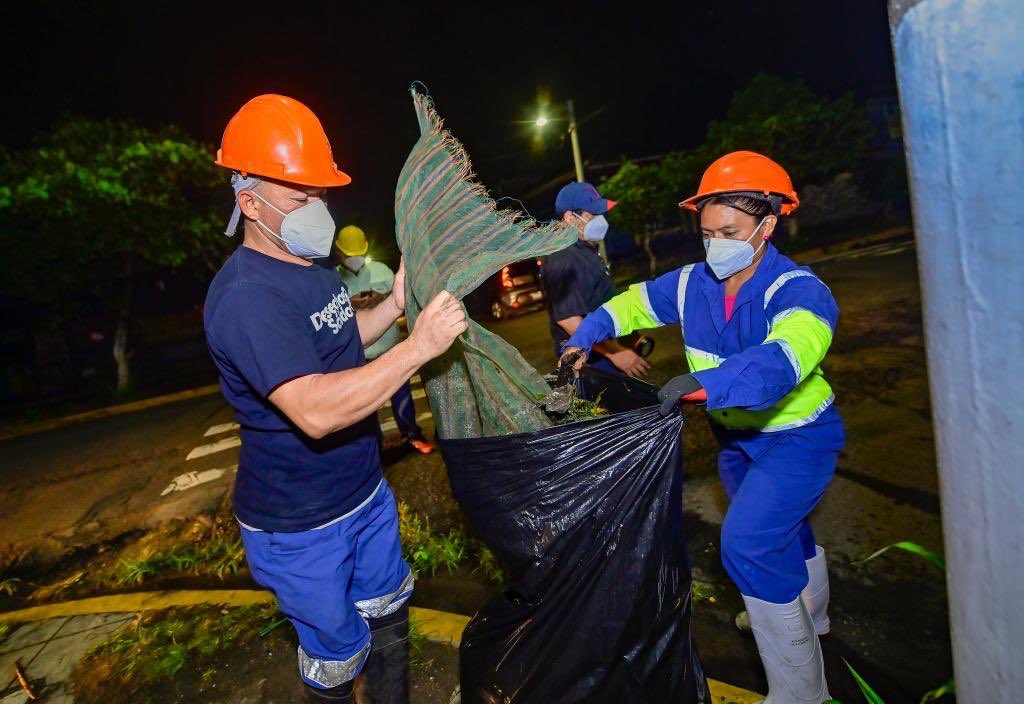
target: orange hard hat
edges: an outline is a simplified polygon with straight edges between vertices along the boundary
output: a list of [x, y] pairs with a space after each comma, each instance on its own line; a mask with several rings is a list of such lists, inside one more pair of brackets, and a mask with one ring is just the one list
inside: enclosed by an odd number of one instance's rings
[[799, 199], [788, 174], [779, 164], [765, 156], [751, 151], [737, 151], [722, 156], [712, 163], [703, 174], [697, 193], [678, 204], [696, 212], [698, 202], [711, 196], [739, 192], [761, 194], [766, 197], [774, 195], [781, 199], [781, 214], [786, 215], [794, 211], [799, 205]]
[[255, 175], [303, 185], [321, 187], [343, 186], [351, 183], [351, 177], [339, 170], [333, 160], [330, 144], [318, 118], [305, 104], [286, 96], [267, 94], [258, 96], [249, 101], [232, 117], [224, 131], [221, 147], [217, 152], [216, 164], [239, 172], [244, 176]]

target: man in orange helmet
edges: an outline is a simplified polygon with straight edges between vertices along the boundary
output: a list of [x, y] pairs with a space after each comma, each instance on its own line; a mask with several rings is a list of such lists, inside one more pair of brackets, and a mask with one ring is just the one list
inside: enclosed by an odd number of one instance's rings
[[299, 669], [311, 701], [352, 702], [353, 678], [361, 672], [371, 702], [407, 702], [407, 668], [408, 599], [413, 589], [413, 575], [401, 555], [395, 499], [382, 476], [375, 413], [425, 362], [442, 354], [467, 327], [460, 302], [444, 291], [424, 308], [410, 337], [367, 364], [363, 351], [390, 327], [404, 310], [404, 267], [400, 267], [391, 294], [374, 309], [355, 311], [338, 273], [310, 261], [329, 255], [336, 229], [324, 203], [326, 188], [346, 185], [352, 180], [335, 166], [327, 137], [317, 117], [302, 103], [281, 95], [262, 95], [245, 104], [227, 124], [216, 163], [231, 170], [236, 203], [226, 234], [233, 235], [242, 220], [245, 239], [212, 281], [206, 300], [204, 323], [208, 345], [217, 366], [224, 395], [236, 410], [242, 441], [233, 503], [252, 577], [275, 594], [297, 631]]
[[689, 372], [671, 379], [659, 392], [663, 415], [675, 412], [680, 401], [706, 404], [721, 450], [717, 467], [730, 504], [722, 529], [721, 550], [724, 567], [743, 595], [747, 610], [737, 622], [750, 621], [770, 687], [765, 704], [820, 703], [829, 700], [819, 636], [829, 632], [829, 585], [824, 550], [817, 545], [808, 518], [831, 481], [845, 437], [842, 421], [833, 404], [834, 396], [820, 366], [832, 341], [839, 310], [829, 290], [813, 272], [780, 254], [771, 241], [780, 217], [796, 210], [800, 201], [784, 168], [763, 155], [743, 150], [722, 156], [706, 170], [697, 193], [680, 204], [699, 213], [707, 261], [686, 266], [649, 282], [633, 286], [587, 317], [569, 339], [563, 361], [579, 360], [596, 342], [634, 330], [672, 324], [680, 324]]

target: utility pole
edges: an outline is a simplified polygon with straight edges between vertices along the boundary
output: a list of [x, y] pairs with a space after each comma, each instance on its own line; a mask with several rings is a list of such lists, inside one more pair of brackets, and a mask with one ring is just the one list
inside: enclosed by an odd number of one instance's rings
[[1018, 169], [1024, 162], [1024, 93], [1021, 89], [1024, 72], [1024, 4], [1019, 0], [889, 0], [889, 13], [908, 162], [921, 282], [927, 353], [940, 480], [956, 699], [968, 703], [1020, 701], [1024, 687], [1021, 642], [1024, 637], [1024, 611], [1021, 607], [1024, 579], [1024, 360], [1024, 210], [1024, 183]]
[[[582, 158], [573, 99], [567, 99], [567, 113], [569, 124], [568, 129], [570, 136], [577, 182], [585, 182]], [[605, 242], [603, 240], [598, 243], [599, 252], [610, 272], [610, 262], [607, 254]]]
[[570, 135], [574, 161], [577, 182], [585, 182], [584, 173], [576, 119], [573, 100], [569, 99], [567, 102], [567, 108], [569, 124], [568, 128]]

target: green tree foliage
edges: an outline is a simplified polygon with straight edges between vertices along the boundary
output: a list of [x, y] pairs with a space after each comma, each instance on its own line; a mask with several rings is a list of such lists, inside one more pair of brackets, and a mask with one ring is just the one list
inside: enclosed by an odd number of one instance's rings
[[801, 81], [760, 74], [734, 95], [725, 119], [713, 121], [709, 124], [707, 137], [700, 151], [708, 163], [724, 153], [744, 149], [761, 152], [784, 165], [797, 185], [823, 184], [839, 173], [857, 170], [861, 165], [869, 144], [871, 127], [864, 109], [856, 103], [852, 95], [848, 93], [835, 100], [815, 94]]
[[639, 234], [655, 228], [662, 223], [675, 221], [672, 199], [676, 188], [664, 178], [664, 172], [659, 163], [641, 166], [627, 159], [616, 173], [602, 182], [601, 193], [606, 197], [619, 202], [614, 213], [615, 223], [628, 231]]
[[691, 153], [672, 153], [658, 161], [645, 166], [626, 160], [616, 173], [601, 183], [601, 194], [619, 203], [612, 216], [617, 226], [633, 233], [648, 254], [650, 275], [655, 274], [657, 263], [651, 244], [651, 239], [657, 229], [679, 226], [683, 215], [677, 203], [696, 186], [702, 167], [699, 154]]
[[617, 224], [644, 238], [658, 228], [679, 224], [682, 215], [676, 205], [681, 199], [695, 192], [704, 169], [719, 156], [732, 151], [747, 149], [764, 153], [785, 166], [797, 186], [825, 183], [841, 172], [860, 170], [869, 144], [871, 126], [863, 109], [847, 94], [835, 100], [814, 94], [803, 82], [760, 74], [734, 95], [725, 118], [710, 122], [705, 142], [695, 150], [669, 154], [658, 162], [642, 165], [626, 161], [615, 174], [602, 183], [602, 193], [620, 202], [614, 216]]
[[172, 126], [152, 131], [125, 121], [68, 119], [40, 137], [34, 146], [21, 152], [0, 154], [0, 232], [7, 259], [0, 275], [0, 287], [7, 295], [39, 306], [49, 324], [56, 325], [76, 315], [86, 306], [100, 306], [119, 318], [113, 353], [118, 363], [118, 389], [128, 385], [127, 327], [132, 308], [132, 282], [151, 271], [189, 267], [214, 271], [234, 243], [221, 234], [230, 203], [224, 172], [212, 164], [213, 152]]

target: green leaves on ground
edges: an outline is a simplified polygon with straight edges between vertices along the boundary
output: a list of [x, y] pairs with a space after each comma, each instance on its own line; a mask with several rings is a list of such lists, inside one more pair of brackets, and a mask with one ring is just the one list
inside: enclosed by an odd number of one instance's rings
[[188, 574], [223, 579], [240, 571], [245, 565], [244, 551], [236, 522], [228, 510], [213, 518], [203, 515], [190, 521], [173, 520], [148, 532], [116, 552], [103, 553], [91, 562], [88, 569], [78, 569], [47, 585], [37, 586], [28, 598], [31, 602], [42, 603], [143, 585], [158, 579]]
[[944, 558], [940, 555], [931, 551], [916, 543], [905, 541], [901, 541], [882, 548], [876, 551], [866, 558], [853, 564], [862, 564], [874, 559], [885, 553], [891, 549], [900, 549], [922, 557], [925, 559], [941, 572], [945, 573], [946, 569]]
[[115, 633], [111, 639], [95, 647], [74, 669], [72, 680], [77, 702], [109, 702], [110, 692], [116, 692], [124, 701], [141, 702], [148, 701], [147, 690], [178, 675], [187, 666], [194, 671], [203, 671], [200, 680], [202, 687], [211, 684], [219, 662], [218, 653], [238, 646], [258, 636], [260, 627], [277, 616], [277, 603], [230, 608], [208, 605], [145, 613]]
[[217, 537], [205, 542], [193, 545], [188, 544], [174, 546], [150, 554], [146, 554], [135, 560], [122, 560], [114, 573], [108, 579], [114, 584], [128, 586], [137, 585], [157, 576], [178, 573], [207, 574], [221, 579], [230, 574], [236, 574], [245, 562], [244, 550], [240, 540], [237, 536], [233, 538], [225, 537]]
[[[892, 549], [899, 549], [922, 557], [944, 574], [946, 568], [944, 558], [940, 555], [927, 549], [916, 543], [908, 541], [900, 541], [881, 548], [862, 560], [854, 562], [854, 564], [863, 564], [876, 558]], [[856, 670], [844, 658], [844, 662], [861, 690], [868, 704], [885, 704], [879, 696]], [[955, 680], [951, 678], [947, 683], [928, 692], [920, 700], [921, 704], [939, 699], [947, 695], [955, 695]]]
[[490, 581], [501, 582], [504, 578], [504, 573], [490, 549], [478, 540], [469, 538], [463, 530], [452, 527], [446, 534], [435, 531], [430, 527], [429, 519], [414, 513], [404, 501], [398, 501], [400, 535], [404, 557], [416, 574], [436, 575], [438, 569], [443, 567], [452, 573], [464, 563], [475, 563], [474, 572], [479, 572]]
[[919, 702], [922, 704], [939, 699], [947, 695], [955, 695], [955, 679], [951, 678], [948, 682], [926, 693]]
[[849, 662], [844, 659], [844, 662], [864, 696], [868, 704], [885, 704], [881, 698], [870, 686], [858, 672], [851, 666]]

